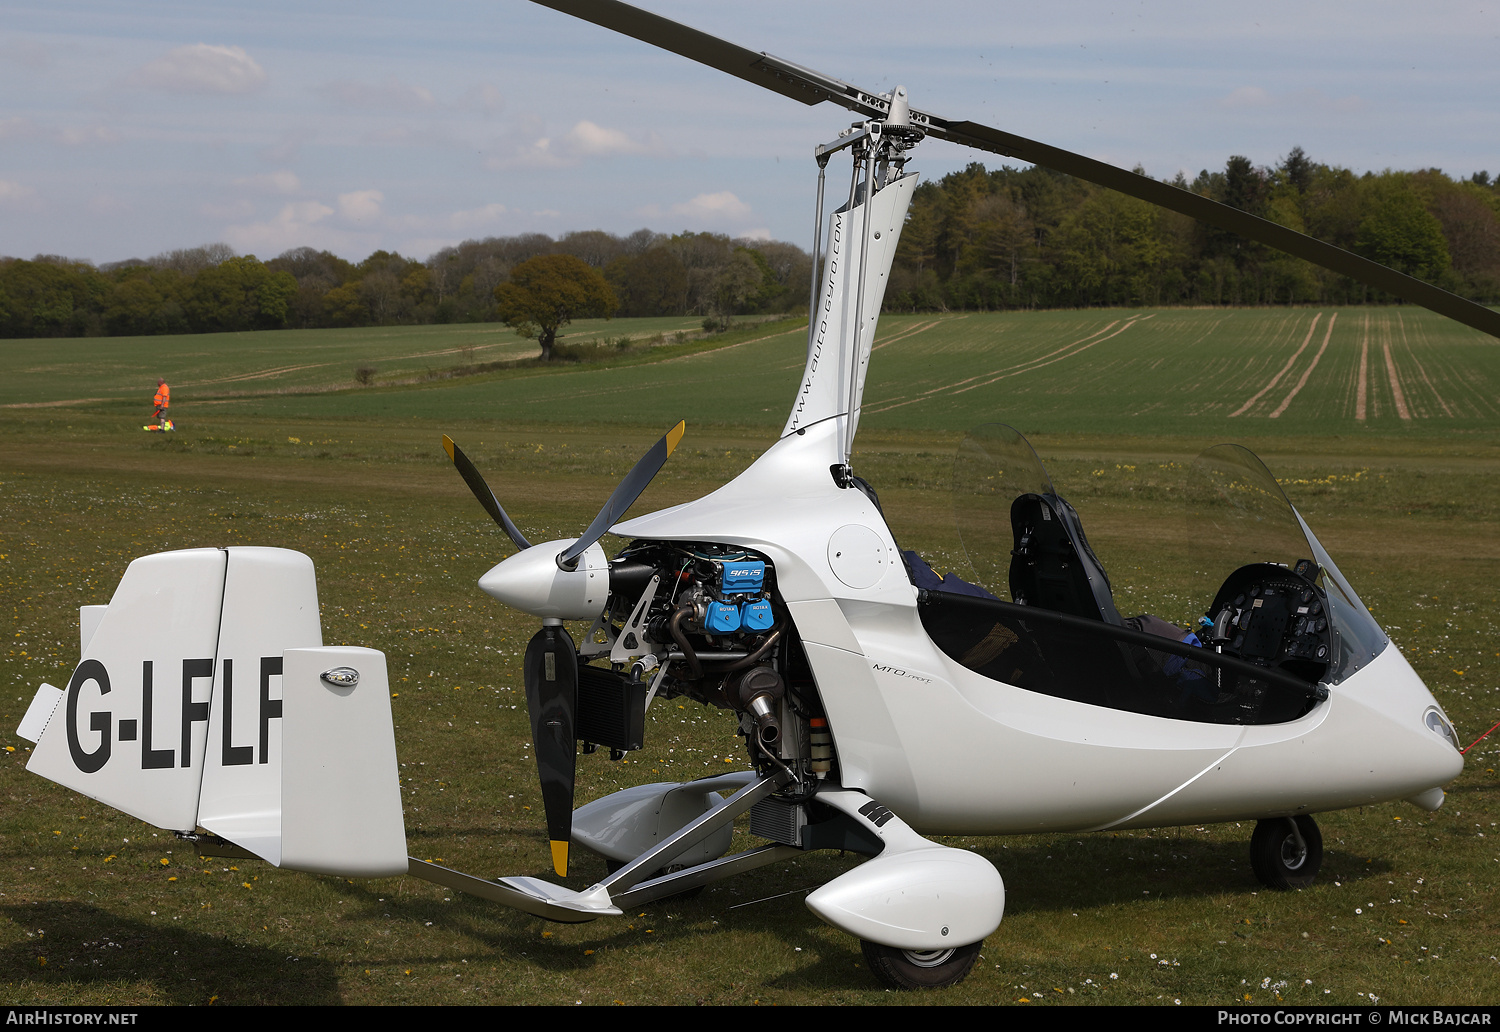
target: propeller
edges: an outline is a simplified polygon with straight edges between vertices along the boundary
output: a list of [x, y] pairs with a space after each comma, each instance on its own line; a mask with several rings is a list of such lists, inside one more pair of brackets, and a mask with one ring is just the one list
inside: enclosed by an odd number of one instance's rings
[[513, 523], [476, 467], [449, 436], [443, 436], [443, 448], [485, 511], [500, 525], [521, 551], [496, 565], [480, 579], [481, 588], [508, 605], [543, 618], [543, 625], [528, 643], [523, 662], [524, 683], [554, 869], [559, 876], [567, 875], [576, 768], [576, 721], [579, 660], [573, 640], [562, 625], [563, 619], [592, 619], [604, 608], [610, 570], [597, 541], [636, 501], [679, 444], [685, 432], [685, 421], [679, 421], [641, 457], [613, 492], [580, 538], [531, 545]]
[[578, 663], [574, 642], [561, 623], [543, 626], [528, 643], [523, 662], [525, 691], [554, 870], [560, 876], [567, 876], [576, 770], [575, 718], [577, 705]]
[[502, 527], [518, 549], [525, 550], [531, 546], [500, 504], [487, 483], [472, 462], [449, 436], [443, 435], [443, 447], [463, 479], [487, 513]]
[[934, 137], [1041, 166], [1129, 195], [1269, 246], [1427, 308], [1500, 338], [1500, 313], [1335, 246], [1194, 193], [1109, 164], [975, 122], [949, 120], [911, 108], [907, 115], [904, 98], [888, 96], [874, 93], [762, 52], [755, 52], [616, 0], [533, 0], [539, 4], [613, 30], [725, 72], [811, 106], [830, 101], [869, 119], [890, 119]]
[[614, 490], [602, 509], [577, 542], [556, 557], [558, 569], [569, 571], [576, 569], [579, 556], [605, 533], [630, 507], [660, 470], [680, 442], [685, 432], [685, 421], [680, 421], [649, 449]]

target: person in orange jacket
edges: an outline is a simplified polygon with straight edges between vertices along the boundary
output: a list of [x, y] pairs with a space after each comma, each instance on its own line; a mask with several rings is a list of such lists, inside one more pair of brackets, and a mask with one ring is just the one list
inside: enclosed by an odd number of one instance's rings
[[168, 413], [170, 402], [170, 387], [164, 379], [158, 377], [157, 390], [153, 399], [153, 404], [155, 408], [154, 417], [158, 420], [158, 424], [163, 431], [169, 429], [171, 425]]

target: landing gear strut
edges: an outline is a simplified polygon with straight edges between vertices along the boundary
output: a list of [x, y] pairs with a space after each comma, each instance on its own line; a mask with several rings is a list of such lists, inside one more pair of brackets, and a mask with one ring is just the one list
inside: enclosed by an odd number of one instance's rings
[[1250, 846], [1252, 868], [1259, 881], [1269, 888], [1280, 890], [1302, 889], [1311, 886], [1321, 865], [1323, 853], [1321, 834], [1312, 816], [1304, 816], [1260, 819], [1253, 833]]

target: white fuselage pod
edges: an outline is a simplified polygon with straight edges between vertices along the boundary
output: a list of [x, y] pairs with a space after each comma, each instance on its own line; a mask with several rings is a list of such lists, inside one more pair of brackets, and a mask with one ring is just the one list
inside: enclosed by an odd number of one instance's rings
[[830, 721], [842, 783], [881, 800], [923, 833], [996, 833], [1167, 825], [1314, 812], [1419, 795], [1451, 780], [1462, 769], [1462, 756], [1423, 721], [1435, 700], [1392, 644], [1304, 716], [1288, 723], [1249, 726], [1202, 723], [1141, 714], [1044, 695], [984, 677], [956, 663], [935, 646], [919, 619], [916, 597], [894, 540], [875, 505], [858, 490], [838, 488], [828, 469], [837, 460], [841, 419], [829, 418], [783, 438], [734, 481], [701, 500], [621, 523], [614, 532], [637, 539], [722, 542], [757, 550], [775, 564], [778, 587], [797, 626]]

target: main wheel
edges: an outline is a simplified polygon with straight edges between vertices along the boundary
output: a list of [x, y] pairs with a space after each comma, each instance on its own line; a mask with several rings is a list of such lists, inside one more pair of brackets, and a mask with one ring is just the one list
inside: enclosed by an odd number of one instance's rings
[[1252, 868], [1259, 881], [1267, 887], [1279, 890], [1301, 889], [1311, 886], [1321, 865], [1323, 850], [1320, 831], [1311, 816], [1304, 815], [1293, 818], [1274, 818], [1259, 820], [1253, 833], [1250, 847]]
[[904, 950], [879, 944], [866, 940], [861, 940], [862, 951], [871, 970], [881, 982], [892, 988], [903, 990], [930, 988], [944, 988], [958, 984], [966, 978], [977, 961], [982, 941], [963, 946], [926, 951]]

